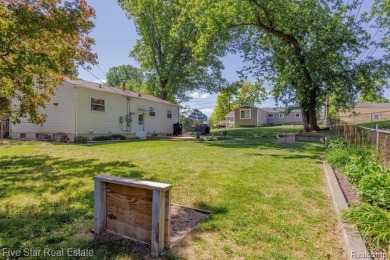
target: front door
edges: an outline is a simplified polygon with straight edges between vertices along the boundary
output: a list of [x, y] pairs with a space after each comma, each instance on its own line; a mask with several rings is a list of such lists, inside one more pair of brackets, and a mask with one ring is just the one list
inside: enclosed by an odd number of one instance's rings
[[139, 114], [138, 117], [138, 129], [136, 130], [140, 131], [144, 131], [144, 114]]

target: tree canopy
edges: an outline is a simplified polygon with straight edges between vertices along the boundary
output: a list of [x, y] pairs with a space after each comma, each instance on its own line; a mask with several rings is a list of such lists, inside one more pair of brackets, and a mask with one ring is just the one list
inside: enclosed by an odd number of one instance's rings
[[[21, 117], [28, 117], [29, 122], [38, 123], [43, 122], [46, 118], [39, 111], [51, 98], [57, 85], [63, 81], [65, 77], [73, 74], [79, 64], [96, 62], [96, 55], [91, 52], [91, 47], [94, 42], [92, 38], [87, 35], [94, 26], [90, 19], [94, 16], [94, 10], [88, 6], [85, 0], [62, 1], [58, 0], [33, 1], [21, 0], [6, 0], [1, 2], [0, 8], [0, 108], [3, 114], [9, 116], [15, 121], [19, 121]], [[17, 101], [10, 107], [10, 99]]]
[[131, 65], [122, 65], [115, 67], [111, 67], [108, 71], [106, 75], [107, 83], [108, 85], [118, 87], [122, 87], [125, 83], [125, 87], [130, 90], [140, 92], [143, 86], [145, 80], [145, 76], [142, 70]]
[[186, 100], [188, 91], [201, 90], [209, 92], [213, 91], [220, 86], [223, 82], [221, 74], [222, 64], [218, 58], [224, 54], [217, 49], [213, 48], [203, 50], [203, 53], [195, 58], [191, 46], [198, 36], [199, 30], [189, 18], [189, 13], [187, 7], [189, 3], [176, 0], [169, 0], [165, 1], [151, 0], [138, 1], [134, 0], [118, 0], [119, 4], [126, 12], [128, 17], [133, 20], [138, 33], [140, 36], [131, 52], [131, 56], [135, 58], [141, 65], [141, 68], [150, 74], [153, 78], [149, 80], [150, 86], [155, 88], [157, 93], [162, 99], [174, 101], [175, 99], [182, 100]]
[[226, 87], [221, 89], [220, 93], [217, 98], [216, 106], [210, 118], [210, 124], [216, 124], [220, 121], [226, 120], [225, 119], [226, 114], [235, 109], [241, 106], [254, 106], [262, 101], [266, 99], [268, 93], [263, 86], [261, 82], [252, 83], [247, 80], [242, 79], [234, 82]]
[[351, 10], [357, 7], [357, 1], [347, 6], [341, 1], [327, 1], [305, 0], [299, 1], [267, 0], [263, 1], [253, 0], [236, 1], [232, 0], [221, 0], [213, 1], [202, 0], [191, 3], [191, 17], [198, 28], [203, 28], [194, 46], [197, 51], [210, 48], [209, 41], [215, 41], [216, 36], [221, 39], [219, 48], [225, 48], [227, 40], [230, 44], [230, 51], [241, 53], [247, 65], [243, 72], [247, 73], [267, 81], [273, 88], [273, 93], [277, 101], [287, 107], [299, 105], [302, 111], [305, 130], [318, 130], [317, 119], [316, 115], [319, 108], [324, 102], [327, 95], [334, 95], [334, 106], [341, 108], [352, 107], [359, 94], [366, 91], [381, 90], [386, 82], [386, 76], [383, 72], [383, 62], [374, 59], [357, 62], [357, 58], [362, 51], [367, 48], [369, 36], [355, 17], [349, 15]]

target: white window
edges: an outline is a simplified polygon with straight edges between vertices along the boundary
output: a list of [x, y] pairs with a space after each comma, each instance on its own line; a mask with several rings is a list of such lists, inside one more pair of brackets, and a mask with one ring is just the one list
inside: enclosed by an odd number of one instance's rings
[[155, 117], [155, 107], [149, 107], [149, 116]]
[[271, 114], [268, 114], [268, 118], [274, 118], [274, 114], [273, 113], [269, 113]]
[[103, 99], [91, 98], [91, 110], [94, 111], [98, 111], [105, 112], [105, 100]]
[[168, 119], [172, 119], [172, 110], [167, 110], [167, 117]]
[[285, 116], [285, 114], [283, 113], [279, 113], [279, 118], [284, 118]]
[[240, 109], [240, 119], [251, 119], [251, 110], [249, 109]]
[[295, 118], [300, 118], [300, 116], [301, 118], [300, 113], [295, 113]]

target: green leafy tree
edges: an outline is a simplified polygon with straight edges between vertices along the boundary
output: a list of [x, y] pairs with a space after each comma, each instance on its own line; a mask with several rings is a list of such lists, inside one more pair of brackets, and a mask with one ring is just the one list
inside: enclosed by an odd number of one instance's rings
[[196, 39], [199, 33], [199, 29], [192, 23], [188, 16], [187, 6], [189, 3], [176, 0], [169, 0], [165, 1], [151, 0], [138, 1], [134, 0], [118, 0], [119, 4], [126, 12], [128, 17], [133, 20], [137, 30], [140, 36], [131, 52], [131, 56], [133, 57], [140, 63], [143, 70], [149, 73], [149, 88], [155, 88], [151, 92], [156, 94], [165, 100], [186, 99], [188, 91], [201, 90], [209, 92], [214, 90], [223, 83], [220, 71], [223, 66], [218, 58], [220, 54], [217, 49], [209, 48], [215, 52], [213, 53], [206, 49], [199, 55], [195, 58], [193, 54], [193, 49], [189, 47]]
[[262, 101], [267, 97], [267, 93], [266, 89], [262, 86], [261, 82], [252, 83], [247, 80], [239, 80], [222, 89], [218, 95], [216, 105], [210, 119], [210, 123], [215, 125], [219, 121], [225, 120], [226, 114], [235, 109], [241, 106], [255, 106], [256, 103], [260, 103]]
[[259, 82], [254, 83], [254, 84], [247, 80], [241, 80], [237, 82], [236, 83], [237, 93], [235, 97], [235, 107], [246, 106], [255, 106], [256, 103], [259, 103], [264, 100], [267, 96], [267, 92], [263, 85]]
[[146, 78], [142, 70], [133, 66], [129, 65], [120, 65], [122, 66], [113, 67], [109, 69], [106, 75], [107, 83], [108, 85], [117, 87], [121, 87], [125, 84], [126, 89], [139, 92], [142, 92]]
[[318, 130], [317, 119], [317, 112], [324, 103], [327, 95], [335, 93], [334, 104], [337, 108], [352, 107], [360, 93], [377, 89], [382, 89], [384, 82], [383, 63], [373, 60], [357, 63], [356, 59], [363, 49], [367, 49], [368, 35], [349, 13], [351, 9], [358, 6], [357, 0], [347, 7], [342, 1], [322, 1], [308, 0], [296, 1], [274, 0], [245, 0], [241, 1], [227, 0], [208, 1], [201, 0], [191, 4], [191, 16], [198, 28], [202, 28], [202, 34], [196, 39], [195, 50], [210, 48], [210, 42], [214, 41], [217, 36], [220, 40], [218, 48], [226, 48], [226, 41], [230, 42], [230, 49], [234, 52], [241, 52], [247, 64], [244, 72], [266, 80], [273, 88], [273, 93], [277, 101], [290, 108], [298, 104], [302, 111], [305, 131]]
[[234, 86], [226, 87], [226, 88], [221, 89], [220, 93], [217, 97], [216, 105], [211, 116], [210, 117], [209, 121], [211, 125], [215, 125], [220, 121], [226, 120], [225, 119], [225, 115], [236, 108], [236, 106], [234, 102], [234, 97], [237, 92], [237, 90]]
[[[21, 117], [28, 117], [29, 122], [38, 123], [43, 122], [46, 118], [39, 111], [51, 98], [55, 91], [55, 87], [67, 76], [73, 75], [79, 65], [95, 62], [96, 56], [91, 51], [91, 47], [94, 42], [88, 35], [89, 31], [93, 28], [93, 24], [90, 20], [94, 15], [94, 10], [88, 6], [85, 0], [64, 1], [56, 0], [37, 1], [17, 0], [7, 0], [1, 1], [0, 8], [0, 107], [2, 113], [12, 117], [13, 121], [19, 121]], [[10, 106], [10, 99], [16, 101]]]

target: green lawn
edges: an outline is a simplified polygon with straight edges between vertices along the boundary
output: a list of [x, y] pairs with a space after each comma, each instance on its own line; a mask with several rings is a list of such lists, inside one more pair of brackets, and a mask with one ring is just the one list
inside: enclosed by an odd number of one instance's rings
[[227, 136], [242, 137], [255, 137], [262, 136], [271, 137], [281, 133], [294, 133], [298, 132], [303, 129], [303, 125], [284, 125], [280, 126], [273, 126], [251, 127], [240, 127], [228, 128], [225, 130], [225, 128], [215, 129], [211, 132], [217, 135], [222, 135], [223, 131], [227, 131]]
[[320, 159], [323, 149], [322, 144], [302, 143], [290, 146], [277, 145], [275, 138], [235, 138], [212, 142], [144, 141], [109, 144], [85, 145], [74, 145], [28, 142], [12, 142], [0, 147], [0, 248], [22, 249], [27, 248], [50, 249], [71, 248], [94, 249], [94, 259], [132, 259], [138, 257], [132, 253], [131, 244], [118, 241], [94, 240], [90, 231], [93, 224], [93, 185], [92, 176], [103, 173], [113, 175], [157, 181], [173, 184], [172, 202], [184, 205], [212, 210], [214, 214], [189, 235], [181, 247], [174, 248], [167, 258], [216, 259], [242, 258], [249, 259], [341, 259], [340, 241], [335, 231], [337, 222], [328, 197]]
[[379, 128], [384, 129], [390, 129], [390, 120], [385, 120], [383, 121], [376, 121], [364, 123], [361, 123], [357, 124], [357, 125], [369, 128], [375, 128], [377, 123], [379, 127]]

